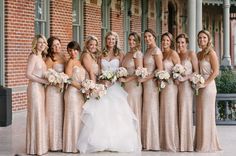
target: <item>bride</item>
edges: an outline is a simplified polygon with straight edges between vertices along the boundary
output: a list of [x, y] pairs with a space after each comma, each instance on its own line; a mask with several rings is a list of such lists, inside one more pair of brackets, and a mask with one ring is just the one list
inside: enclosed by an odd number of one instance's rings
[[[77, 147], [80, 153], [85, 153], [101, 151], [130, 152], [136, 152], [141, 150], [141, 146], [140, 139], [137, 132], [139, 127], [138, 122], [136, 118], [128, 104], [127, 99], [127, 93], [123, 89], [118, 82], [111, 84], [107, 82], [105, 84], [107, 87], [108, 85], [107, 94], [103, 96], [98, 100], [94, 98], [89, 99], [84, 105], [81, 119], [83, 124], [79, 135]], [[117, 33], [113, 32], [108, 32], [105, 37], [106, 43], [106, 47], [101, 56], [100, 61], [100, 66], [102, 70], [112, 70], [114, 71], [118, 69], [120, 65], [124, 55], [118, 47], [118, 42], [119, 42]], [[94, 40], [97, 46], [92, 46], [92, 40], [90, 41], [87, 40], [87, 57], [82, 57], [83, 62], [86, 69], [87, 69], [91, 80], [91, 72], [93, 64], [96, 63], [92, 58], [96, 58], [96, 55], [94, 51], [96, 51], [98, 43], [97, 39], [94, 36]], [[92, 61], [89, 64], [88, 61]], [[97, 74], [94, 72], [95, 76]], [[88, 69], [86, 66], [87, 63]]]

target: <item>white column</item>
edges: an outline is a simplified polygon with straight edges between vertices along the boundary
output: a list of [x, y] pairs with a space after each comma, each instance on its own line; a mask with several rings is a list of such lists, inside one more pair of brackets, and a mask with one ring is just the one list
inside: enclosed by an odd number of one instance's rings
[[233, 27], [234, 35], [234, 66], [236, 66], [236, 24], [234, 24], [234, 29]]
[[189, 49], [195, 51], [196, 49], [196, 0], [188, 0], [188, 6], [187, 10], [188, 20], [188, 28], [189, 44]]
[[[202, 31], [202, 0], [196, 0], [196, 38], [198, 33], [201, 29]], [[199, 49], [198, 44], [196, 41], [196, 52], [200, 51], [200, 47]]]
[[224, 48], [223, 47], [224, 52], [223, 50], [223, 55], [222, 66], [227, 66], [225, 67], [229, 66], [229, 67], [231, 66], [230, 51], [230, 0], [224, 0], [223, 7], [224, 11], [223, 9], [224, 14], [223, 19], [223, 30], [224, 28], [223, 32], [224, 36], [223, 37], [224, 41], [223, 39], [223, 46]]

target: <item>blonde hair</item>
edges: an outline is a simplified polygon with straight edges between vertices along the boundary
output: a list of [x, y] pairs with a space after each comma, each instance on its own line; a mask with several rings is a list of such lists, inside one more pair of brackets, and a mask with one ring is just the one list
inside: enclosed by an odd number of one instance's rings
[[198, 46], [200, 46], [199, 43], [199, 35], [202, 33], [206, 35], [207, 35], [208, 39], [207, 47], [203, 49], [202, 50], [204, 54], [205, 55], [210, 54], [208, 53], [212, 51], [214, 47], [212, 43], [212, 37], [210, 33], [208, 32], [210, 31], [205, 30], [201, 30], [200, 32], [199, 30], [198, 37]]
[[[113, 49], [114, 55], [116, 56], [120, 55], [121, 50], [120, 46], [119, 42], [120, 43], [118, 34], [116, 32], [110, 31], [108, 32], [107, 33], [105, 37], [105, 41], [107, 41], [108, 36], [114, 36], [115, 38], [115, 45]], [[102, 56], [107, 56], [108, 54], [107, 45], [105, 45], [105, 46], [102, 53], [104, 55]]]
[[[86, 39], [84, 43], [83, 51], [81, 55], [81, 57], [82, 59], [82, 55], [85, 53], [89, 53], [90, 55], [90, 51], [88, 50], [88, 46], [91, 40], [92, 41], [96, 41], [96, 45], [98, 46], [99, 42], [97, 37], [93, 35], [89, 35]], [[98, 58], [100, 54], [100, 51], [97, 47], [96, 50], [95, 58], [91, 57], [96, 60], [98, 59], [96, 58]]]
[[41, 39], [39, 38], [43, 39], [44, 43], [46, 46], [41, 55], [43, 56], [43, 57], [47, 55], [47, 48], [48, 50], [47, 39], [45, 38], [46, 37], [40, 34], [36, 35], [33, 39], [32, 44], [32, 53], [38, 55], [38, 54], [36, 47], [37, 48], [38, 39]]

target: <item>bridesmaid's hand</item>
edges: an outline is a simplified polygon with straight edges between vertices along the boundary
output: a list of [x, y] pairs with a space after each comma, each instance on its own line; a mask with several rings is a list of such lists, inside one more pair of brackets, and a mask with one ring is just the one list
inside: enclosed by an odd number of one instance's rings
[[175, 85], [179, 85], [180, 83], [180, 81], [176, 79], [177, 80], [174, 80]]
[[119, 78], [119, 81], [122, 82], [127, 82], [127, 79], [125, 78]]
[[199, 88], [204, 88], [208, 85], [205, 83], [203, 84], [201, 84], [197, 85], [197, 89], [198, 88], [201, 89]]
[[142, 78], [138, 77], [138, 82], [141, 83], [145, 82], [146, 80], [146, 78]]

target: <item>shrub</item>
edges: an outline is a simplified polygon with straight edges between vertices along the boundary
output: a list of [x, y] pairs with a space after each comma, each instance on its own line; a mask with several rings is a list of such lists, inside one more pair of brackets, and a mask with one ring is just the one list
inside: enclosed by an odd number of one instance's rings
[[216, 79], [216, 84], [218, 94], [219, 93], [236, 93], [236, 74], [231, 70], [222, 70], [220, 74]]

